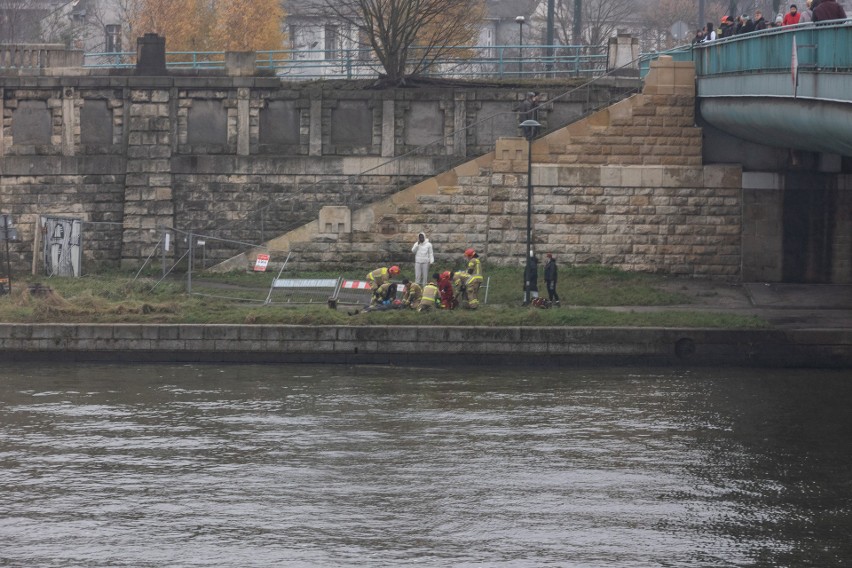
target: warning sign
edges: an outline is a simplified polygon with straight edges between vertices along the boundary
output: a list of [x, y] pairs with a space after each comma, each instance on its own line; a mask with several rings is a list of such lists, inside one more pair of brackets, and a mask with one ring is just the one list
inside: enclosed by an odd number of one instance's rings
[[269, 260], [269, 254], [258, 254], [256, 258], [255, 266], [254, 267], [254, 271], [265, 272], [267, 268]]

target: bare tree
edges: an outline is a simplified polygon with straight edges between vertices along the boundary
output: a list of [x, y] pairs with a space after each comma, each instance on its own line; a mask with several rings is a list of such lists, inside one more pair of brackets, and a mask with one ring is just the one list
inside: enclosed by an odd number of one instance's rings
[[[691, 41], [695, 32], [694, 25], [697, 20], [696, 6], [693, 0], [652, 0], [645, 8], [641, 15], [641, 23], [644, 34], [642, 48], [646, 51], [654, 49], [659, 50], [667, 49]], [[714, 14], [723, 13], [725, 8], [725, 0], [706, 0], [705, 13], [712, 14], [713, 19], [718, 21]], [[689, 26], [689, 32], [686, 38], [674, 38], [671, 33], [672, 27], [678, 22], [682, 22]], [[699, 22], [697, 27], [701, 28], [705, 27], [705, 22]]]
[[[635, 16], [636, 4], [633, 0], [583, 0], [581, 4], [571, 0], [555, 0], [555, 15], [554, 19], [555, 33], [558, 42], [569, 45], [581, 43], [587, 45], [605, 45], [610, 37], [615, 33], [618, 27], [623, 26]], [[574, 37], [573, 28], [575, 7], [576, 3], [581, 6], [581, 39]]]
[[323, 0], [322, 12], [330, 13], [357, 33], [357, 43], [364, 43], [371, 48], [385, 71], [384, 80], [391, 84], [404, 85], [407, 79], [422, 73], [437, 60], [455, 52], [459, 46], [471, 45], [477, 36], [484, 14], [484, 0]]
[[50, 3], [31, 0], [0, 0], [0, 43], [27, 43], [38, 42], [42, 40], [41, 36], [40, 21], [50, 10]]

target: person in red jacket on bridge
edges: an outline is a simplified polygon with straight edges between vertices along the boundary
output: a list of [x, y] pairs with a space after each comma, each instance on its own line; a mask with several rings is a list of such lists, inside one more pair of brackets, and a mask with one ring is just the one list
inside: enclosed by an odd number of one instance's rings
[[794, 25], [799, 23], [800, 17], [796, 4], [791, 4], [789, 12], [785, 15], [782, 21], [782, 26]]

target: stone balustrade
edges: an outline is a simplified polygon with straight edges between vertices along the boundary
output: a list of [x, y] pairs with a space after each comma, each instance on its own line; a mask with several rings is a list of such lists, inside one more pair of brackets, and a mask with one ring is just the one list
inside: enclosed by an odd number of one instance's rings
[[0, 44], [0, 73], [6, 74], [11, 71], [20, 72], [30, 72], [40, 70], [73, 67], [81, 67], [83, 63], [83, 50], [68, 49], [64, 44]]

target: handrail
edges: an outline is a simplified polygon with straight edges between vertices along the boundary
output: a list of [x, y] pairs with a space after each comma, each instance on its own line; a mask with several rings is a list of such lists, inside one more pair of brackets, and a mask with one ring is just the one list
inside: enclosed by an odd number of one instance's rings
[[[515, 77], [530, 78], [548, 76], [592, 76], [606, 72], [607, 48], [603, 46], [565, 45], [515, 45], [481, 46], [454, 46], [447, 56], [435, 62], [421, 75], [431, 77]], [[370, 49], [343, 49], [332, 52], [322, 49], [300, 50], [257, 51], [255, 68], [273, 71], [277, 76], [303, 79], [324, 78], [330, 79], [375, 78], [382, 72], [381, 66]], [[225, 51], [176, 51], [166, 53], [166, 67], [174, 69], [221, 69], [225, 67]], [[136, 52], [97, 52], [85, 54], [84, 66], [88, 68], [119, 68], [136, 66]], [[416, 54], [422, 48], [414, 47], [410, 49]]]

